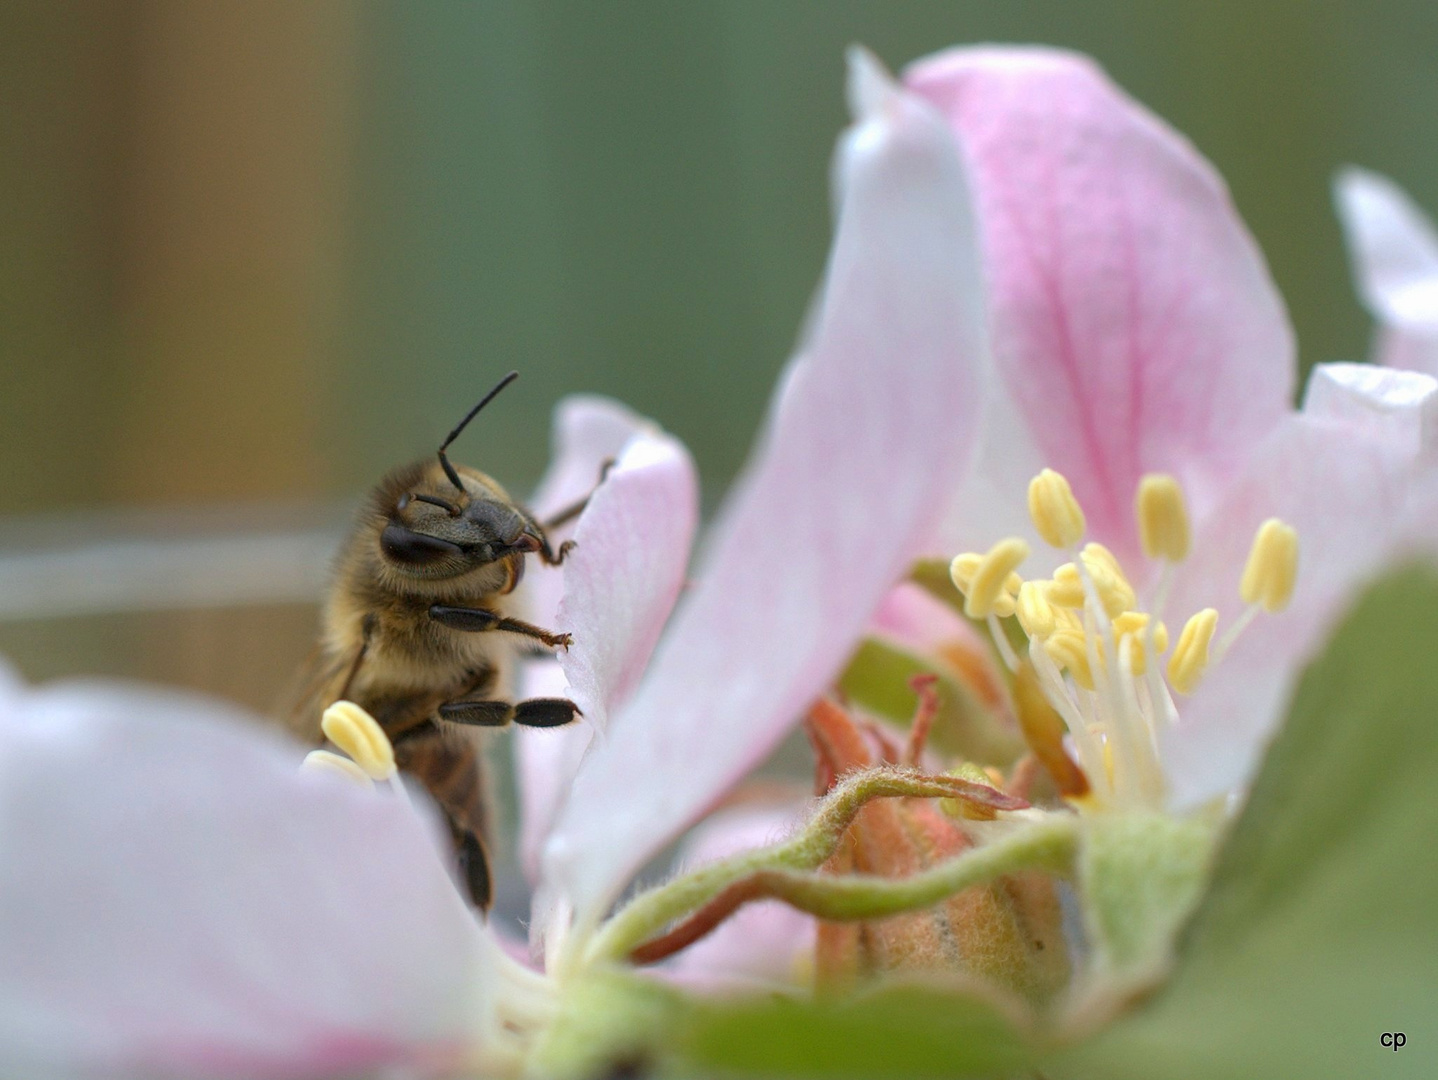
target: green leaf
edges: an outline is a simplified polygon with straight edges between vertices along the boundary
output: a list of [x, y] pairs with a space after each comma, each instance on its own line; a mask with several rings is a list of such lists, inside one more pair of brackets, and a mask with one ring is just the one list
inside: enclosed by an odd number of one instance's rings
[[[1438, 576], [1416, 568], [1386, 580], [1367, 594], [1301, 681], [1286, 724], [1271, 748], [1245, 810], [1220, 854], [1214, 880], [1183, 942], [1174, 979], [1148, 1003], [1091, 1042], [1042, 1067], [1049, 1078], [1279, 1078], [1431, 1077], [1438, 1074], [1438, 802], [1438, 662]], [[1380, 1045], [1384, 1032], [1404, 1032], [1407, 1045], [1396, 1051]]]
[[930, 735], [930, 744], [941, 753], [987, 764], [1007, 764], [1016, 758], [1024, 747], [1018, 733], [1004, 726], [997, 715], [982, 704], [955, 676], [953, 671], [941, 662], [924, 659], [894, 643], [873, 637], [863, 640], [837, 683], [842, 693], [860, 707], [907, 731], [919, 701], [908, 682], [913, 676], [928, 674], [939, 676], [935, 688], [941, 705]]
[[975, 993], [917, 985], [893, 985], [882, 991], [833, 1002], [812, 1003], [784, 997], [711, 1004], [695, 1009], [678, 1046], [679, 1058], [665, 1070], [674, 1075], [855, 1078], [954, 1077], [1008, 1075], [1031, 1057], [1015, 1024], [1000, 1007]]

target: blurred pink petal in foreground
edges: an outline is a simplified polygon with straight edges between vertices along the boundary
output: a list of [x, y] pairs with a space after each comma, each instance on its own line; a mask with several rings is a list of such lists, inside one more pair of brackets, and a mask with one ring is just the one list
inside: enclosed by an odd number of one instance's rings
[[324, 1076], [402, 1066], [424, 1070], [451, 1066], [469, 1041], [484, 993], [484, 937], [447, 876], [435, 828], [401, 801], [362, 791], [333, 778], [298, 771], [295, 748], [265, 736], [255, 718], [207, 699], [94, 681], [29, 690], [10, 684], [0, 702], [0, 1071], [6, 1075], [51, 1074], [156, 1077]]

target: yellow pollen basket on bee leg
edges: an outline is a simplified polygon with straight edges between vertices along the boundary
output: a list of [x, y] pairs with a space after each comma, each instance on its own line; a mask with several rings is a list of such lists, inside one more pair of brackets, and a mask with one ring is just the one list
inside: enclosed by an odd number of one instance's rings
[[374, 780], [386, 780], [395, 777], [396, 767], [393, 746], [378, 722], [357, 704], [347, 701], [338, 701], [325, 710], [321, 726], [326, 737], [352, 759], [367, 776]]

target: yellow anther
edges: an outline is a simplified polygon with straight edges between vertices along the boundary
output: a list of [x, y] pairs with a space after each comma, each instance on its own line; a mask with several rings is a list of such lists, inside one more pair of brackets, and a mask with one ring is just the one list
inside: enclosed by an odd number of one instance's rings
[[1295, 529], [1278, 519], [1270, 518], [1261, 525], [1256, 535], [1240, 584], [1240, 596], [1246, 604], [1258, 604], [1271, 613], [1282, 611], [1289, 604], [1295, 585], [1298, 562], [1298, 538]]
[[985, 554], [969, 580], [969, 587], [966, 594], [965, 613], [972, 618], [984, 618], [991, 614], [999, 614], [1000, 601], [1003, 597], [1009, 602], [1005, 605], [1012, 615], [1013, 598], [1007, 594], [1006, 587], [1010, 576], [1029, 554], [1028, 544], [1018, 537], [1011, 537], [996, 544]]
[[328, 773], [339, 776], [362, 787], [369, 788], [373, 787], [373, 782], [369, 775], [350, 758], [325, 750], [315, 750], [307, 754], [302, 763], [302, 767], [308, 770]]
[[1137, 601], [1135, 592], [1116, 557], [1106, 547], [1096, 542], [1086, 544], [1081, 554], [1082, 561], [1099, 586], [1102, 602], [1111, 617], [1135, 606]]
[[[1151, 617], [1147, 613], [1127, 611], [1113, 619], [1113, 630], [1119, 646], [1121, 656], [1127, 655], [1133, 675], [1142, 675], [1146, 672], [1148, 655], [1145, 646], [1146, 630]], [[1154, 654], [1162, 654], [1168, 647], [1168, 633], [1164, 624], [1160, 623], [1154, 628], [1153, 637]]]
[[1054, 470], [1045, 468], [1029, 483], [1028, 504], [1030, 515], [1038, 532], [1045, 542], [1057, 548], [1069, 549], [1082, 538], [1086, 525], [1084, 514], [1065, 477]]
[[392, 744], [380, 725], [362, 708], [353, 702], [338, 701], [326, 709], [322, 719], [322, 729], [327, 738], [352, 758], [367, 775], [374, 779], [386, 779], [394, 776], [396, 768]]
[[1094, 683], [1088, 657], [1085, 635], [1078, 632], [1059, 630], [1043, 642], [1045, 651], [1055, 664], [1069, 671], [1078, 685], [1087, 690], [1094, 690]]
[[[1143, 639], [1151, 617], [1145, 612], [1129, 611], [1117, 616], [1113, 621], [1114, 632], [1118, 636], [1136, 635], [1139, 639]], [[1164, 623], [1160, 622], [1153, 629], [1153, 643], [1157, 652], [1161, 653], [1168, 648], [1168, 632]]]
[[1047, 590], [1047, 597], [1052, 604], [1065, 608], [1078, 608], [1084, 606], [1085, 596], [1081, 578], [1074, 563], [1065, 563], [1057, 568]]
[[1183, 694], [1189, 694], [1194, 690], [1207, 667], [1209, 662], [1209, 649], [1217, 624], [1218, 612], [1211, 607], [1197, 613], [1188, 620], [1179, 636], [1168, 666], [1169, 681], [1176, 691]]
[[1043, 639], [1053, 633], [1057, 624], [1055, 609], [1049, 602], [1045, 594], [1046, 588], [1043, 582], [1035, 580], [1023, 583], [1017, 592], [1016, 613], [1020, 624], [1026, 634], [1031, 638]]
[[[1082, 555], [1083, 564], [1094, 583], [1101, 604], [1108, 616], [1113, 617], [1133, 607], [1137, 601], [1134, 591], [1120, 572], [1117, 576], [1110, 569], [1112, 555], [1098, 545], [1088, 545]], [[1067, 562], [1056, 569], [1047, 593], [1051, 603], [1068, 608], [1082, 608], [1085, 603], [1085, 592], [1082, 578], [1075, 564]], [[1091, 552], [1088, 548], [1097, 548], [1099, 552]]]
[[952, 559], [949, 570], [951, 579], [956, 589], [962, 594], [967, 595], [969, 591], [973, 576], [984, 558], [980, 553], [970, 552], [957, 555]]
[[1150, 558], [1162, 558], [1172, 562], [1179, 562], [1186, 558], [1190, 548], [1190, 529], [1186, 505], [1182, 490], [1176, 479], [1169, 474], [1147, 474], [1141, 480], [1135, 496], [1135, 510], [1143, 551]]
[[[977, 553], [964, 553], [955, 557], [950, 563], [950, 576], [957, 590], [967, 597], [970, 591], [974, 575], [982, 564], [985, 556]], [[1010, 573], [1004, 583], [1003, 588], [993, 603], [993, 614], [1002, 618], [1014, 615], [1014, 601], [1015, 595], [1022, 584], [1022, 579], [1015, 573]]]

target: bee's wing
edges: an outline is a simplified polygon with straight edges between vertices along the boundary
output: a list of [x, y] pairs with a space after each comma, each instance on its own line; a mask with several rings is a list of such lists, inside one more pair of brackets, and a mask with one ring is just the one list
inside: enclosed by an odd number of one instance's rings
[[319, 746], [325, 741], [320, 727], [324, 709], [339, 699], [354, 666], [354, 658], [338, 655], [317, 644], [293, 681], [277, 713], [286, 728], [301, 741]]

